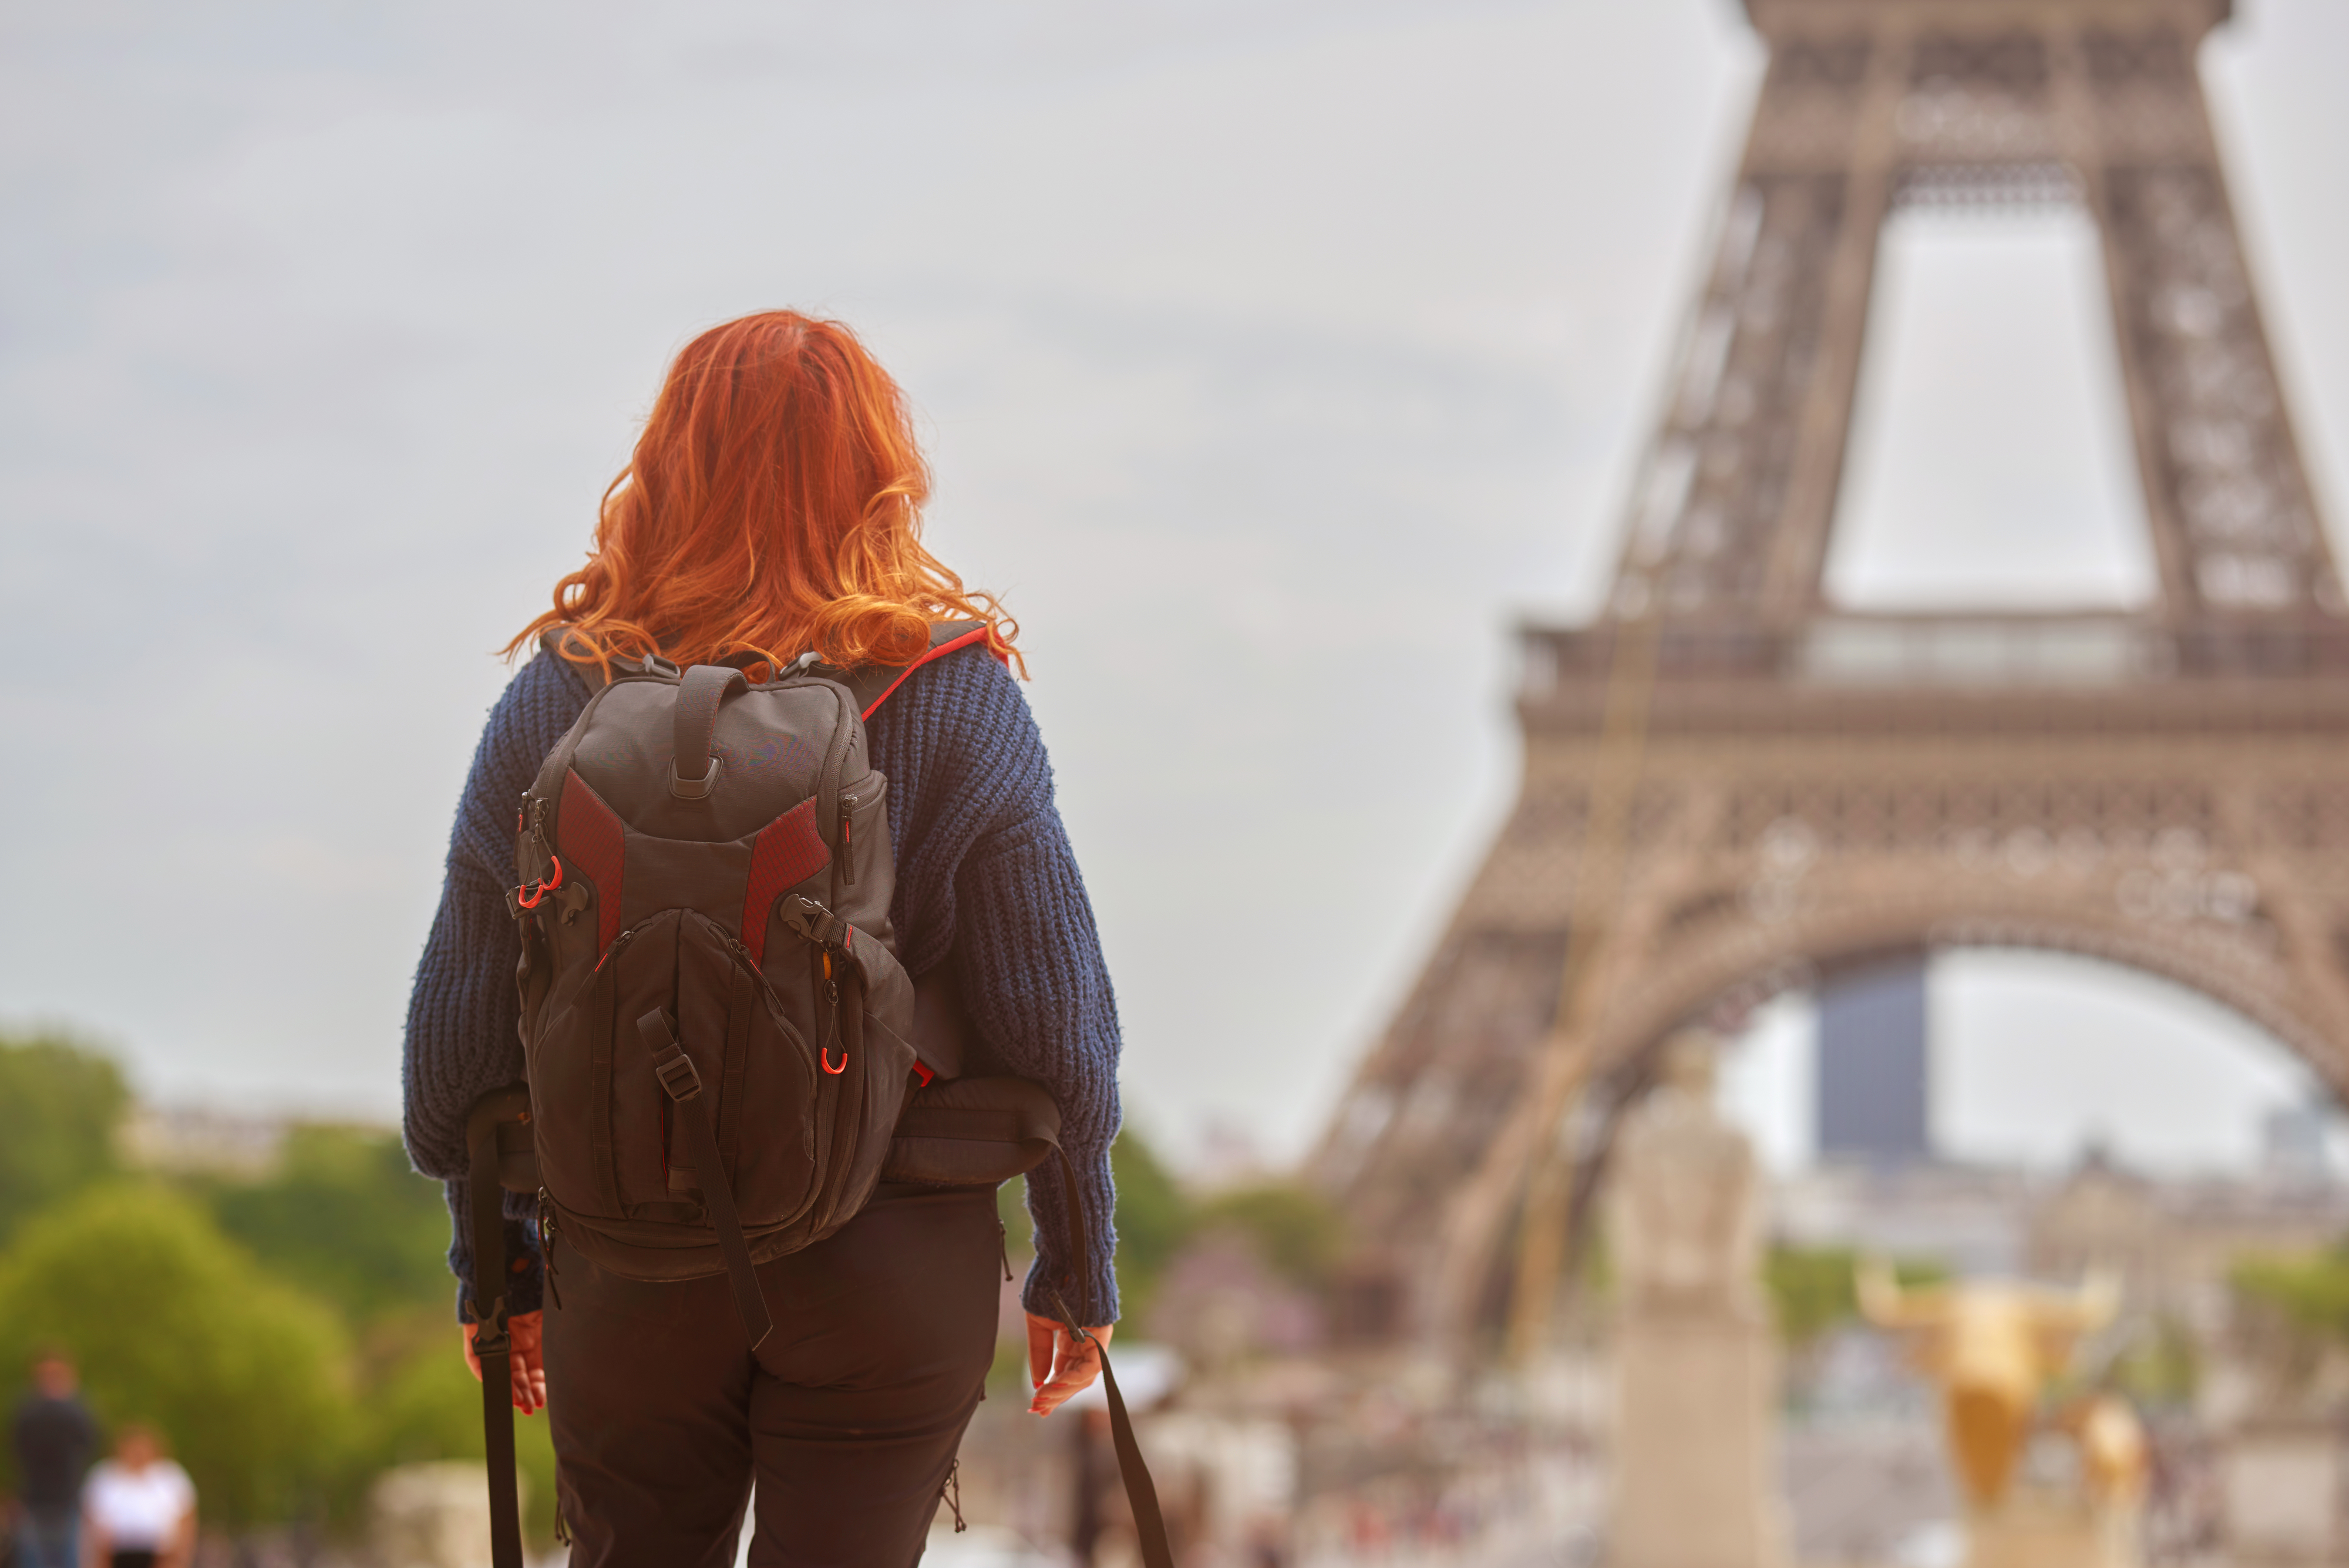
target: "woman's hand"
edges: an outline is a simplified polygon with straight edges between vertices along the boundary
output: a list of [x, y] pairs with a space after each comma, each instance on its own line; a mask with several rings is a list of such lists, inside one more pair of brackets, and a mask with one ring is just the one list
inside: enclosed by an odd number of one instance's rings
[[[1079, 1344], [1066, 1326], [1052, 1319], [1030, 1313], [1027, 1314], [1029, 1354], [1034, 1396], [1029, 1407], [1030, 1413], [1044, 1417], [1096, 1380], [1101, 1369], [1101, 1353], [1095, 1344]], [[1087, 1328], [1084, 1333], [1104, 1345], [1112, 1339], [1113, 1324]]]
[[[509, 1332], [512, 1342], [512, 1402], [515, 1407], [527, 1415], [544, 1407], [546, 1401], [546, 1380], [543, 1359], [543, 1311], [514, 1315], [509, 1319]], [[464, 1354], [467, 1366], [478, 1381], [482, 1376], [480, 1359], [475, 1350], [478, 1324], [463, 1324]]]

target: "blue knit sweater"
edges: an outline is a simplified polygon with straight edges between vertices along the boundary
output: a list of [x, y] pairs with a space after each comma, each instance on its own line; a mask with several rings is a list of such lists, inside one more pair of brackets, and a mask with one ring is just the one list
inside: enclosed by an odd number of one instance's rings
[[[1030, 1310], [1050, 1314], [1052, 1282], [1096, 1324], [1116, 1318], [1110, 1145], [1119, 1127], [1117, 1013], [1089, 901], [1054, 802], [1050, 767], [1030, 711], [1012, 677], [981, 649], [972, 647], [915, 670], [867, 724], [870, 760], [889, 780], [887, 805], [897, 874], [892, 915], [903, 966], [916, 978], [951, 961], [977, 1037], [965, 1071], [1014, 1073], [1049, 1087], [1063, 1111], [1062, 1140], [1082, 1185], [1092, 1256], [1067, 1258], [1063, 1179], [1053, 1161], [1030, 1174], [1028, 1189], [1039, 1253], [1022, 1294]], [[417, 1169], [445, 1181], [455, 1238], [450, 1254], [463, 1316], [471, 1265], [466, 1236], [465, 1113], [483, 1092], [524, 1075], [514, 974], [521, 939], [502, 903], [512, 872], [513, 805], [591, 695], [568, 664], [542, 653], [519, 672], [491, 712], [457, 811], [441, 901], [416, 975], [407, 1027], [403, 1070], [407, 1146]], [[538, 1310], [543, 1283], [529, 1196], [507, 1194], [511, 1312]]]

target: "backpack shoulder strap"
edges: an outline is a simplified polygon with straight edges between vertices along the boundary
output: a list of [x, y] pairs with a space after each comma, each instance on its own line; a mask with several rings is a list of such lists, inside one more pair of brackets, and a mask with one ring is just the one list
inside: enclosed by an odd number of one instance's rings
[[[582, 663], [565, 660], [573, 674], [585, 685], [591, 695], [609, 683], [604, 666], [593, 662]], [[570, 628], [564, 626], [557, 626], [542, 634], [539, 642], [542, 650], [552, 657], [562, 659], [560, 642]]]
[[988, 629], [985, 623], [975, 621], [948, 621], [932, 624], [930, 648], [913, 662], [900, 666], [871, 666], [833, 676], [849, 690], [858, 707], [860, 718], [867, 721], [916, 669], [968, 646], [986, 646]]

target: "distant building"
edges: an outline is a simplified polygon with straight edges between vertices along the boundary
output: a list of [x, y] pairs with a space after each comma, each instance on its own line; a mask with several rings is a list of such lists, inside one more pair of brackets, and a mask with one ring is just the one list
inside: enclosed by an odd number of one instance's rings
[[1773, 1233], [1783, 1243], [1809, 1248], [1846, 1248], [1889, 1259], [1936, 1262], [1962, 1276], [2010, 1276], [2024, 1267], [2032, 1210], [2045, 1183], [2020, 1168], [1844, 1159], [1786, 1174], [1773, 1184]]
[[2207, 1324], [2220, 1321], [2230, 1271], [2245, 1257], [2305, 1252], [2335, 1245], [2349, 1230], [2349, 1189], [2266, 1174], [2247, 1178], [2204, 1177], [2162, 1180], [2127, 1170], [2098, 1151], [2093, 1151], [2036, 1206], [2029, 1223], [2025, 1266], [2038, 1277], [2066, 1282], [2097, 1270], [2117, 1274], [2130, 1301]]
[[284, 1117], [242, 1116], [207, 1108], [140, 1106], [135, 1106], [119, 1129], [119, 1145], [124, 1160], [134, 1168], [174, 1175], [209, 1175], [244, 1178], [265, 1177], [277, 1164], [290, 1125]]
[[1882, 1257], [1939, 1262], [1960, 1275], [2032, 1278], [2066, 1287], [2098, 1271], [2116, 1275], [2130, 1303], [2208, 1325], [2223, 1318], [2229, 1272], [2249, 1255], [2300, 1253], [2339, 1244], [2349, 1232], [2349, 1186], [2277, 1179], [2274, 1175], [2160, 1177], [2130, 1170], [2093, 1147], [2066, 1173], [2036, 1172], [2023, 1168], [1929, 1163], [1893, 1166], [1854, 1160], [1824, 1163], [1776, 1179], [1772, 1194], [1773, 1234], [1781, 1242], [1806, 1248], [1843, 1247]]
[[2333, 1175], [2329, 1139], [2333, 1112], [2328, 1104], [2312, 1101], [2271, 1109], [2262, 1119], [2262, 1157], [2268, 1175], [2283, 1182], [2317, 1186], [2330, 1184]]
[[1930, 1160], [1929, 1063], [1925, 961], [1916, 954], [1827, 977], [1817, 992], [1816, 1136], [1819, 1157], [1826, 1160], [1860, 1159], [1888, 1166]]

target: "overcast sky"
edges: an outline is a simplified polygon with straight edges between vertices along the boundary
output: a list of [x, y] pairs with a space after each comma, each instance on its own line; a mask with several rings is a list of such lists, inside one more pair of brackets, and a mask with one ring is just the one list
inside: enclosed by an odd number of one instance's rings
[[[669, 353], [704, 325], [778, 304], [839, 314], [864, 332], [918, 403], [939, 474], [934, 546], [1019, 613], [1074, 840], [1092, 883], [1128, 1031], [1128, 1106], [1178, 1145], [1219, 1116], [1282, 1153], [1301, 1146], [1419, 961], [1513, 788], [1505, 628], [1517, 616], [1579, 614], [1604, 580], [1624, 489], [1748, 109], [1760, 55], [1729, 0], [871, 0], [865, 4], [454, 4], [445, 0], [32, 0], [0, 12], [0, 1017], [68, 1023], [115, 1044], [160, 1096], [386, 1114], [396, 1106], [398, 1029], [468, 753], [506, 671], [492, 655], [574, 562]], [[2082, 235], [2053, 221], [1896, 238], [1878, 342], [1910, 345], [1869, 377], [1901, 395], [1863, 441], [1836, 583], [1882, 601], [1995, 594], [2121, 598], [2146, 587]], [[2349, 462], [2348, 8], [2333, 0], [2251, 0], [2205, 63], [2304, 440], [2330, 498]], [[2065, 971], [2086, 1012], [2034, 1003], [2032, 975], [1994, 962], [1944, 975], [1946, 1051], [1986, 1069], [2020, 1020], [2056, 1048], [2126, 1049], [2156, 992]], [[2164, 1010], [2246, 1108], [2292, 1090], [2293, 1075], [2224, 1014]], [[1994, 1072], [1964, 1143], [2057, 1147], [2094, 1109], [2095, 1091], [2052, 1112]], [[2183, 1070], [2131, 1117], [2152, 1145], [2215, 1158], [2220, 1094]], [[2045, 365], [2006, 382], [2004, 341]]]

